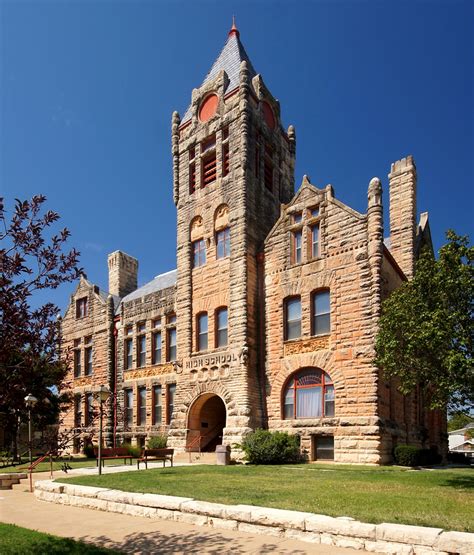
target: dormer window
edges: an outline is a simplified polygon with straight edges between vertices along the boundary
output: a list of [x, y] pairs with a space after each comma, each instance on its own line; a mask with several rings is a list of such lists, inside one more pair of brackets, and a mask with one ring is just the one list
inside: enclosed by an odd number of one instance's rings
[[87, 316], [88, 312], [88, 301], [87, 297], [83, 297], [85, 298], [77, 299], [76, 302], [76, 319], [84, 318]]

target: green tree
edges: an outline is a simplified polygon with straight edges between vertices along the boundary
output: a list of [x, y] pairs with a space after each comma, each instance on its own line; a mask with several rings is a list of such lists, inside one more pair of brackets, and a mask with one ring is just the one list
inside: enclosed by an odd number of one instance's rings
[[419, 386], [430, 408], [447, 408], [453, 411], [468, 411], [474, 404], [473, 336], [474, 247], [470, 246], [468, 238], [459, 236], [450, 230], [446, 234], [448, 243], [441, 248], [437, 261], [429, 248], [423, 249], [417, 262], [414, 278], [396, 290], [383, 302], [378, 335], [376, 341], [376, 363], [387, 377], [399, 377], [400, 392], [406, 394], [412, 392]]
[[464, 428], [466, 425], [474, 422], [474, 417], [470, 416], [464, 412], [454, 412], [448, 420], [448, 431], [458, 430]]

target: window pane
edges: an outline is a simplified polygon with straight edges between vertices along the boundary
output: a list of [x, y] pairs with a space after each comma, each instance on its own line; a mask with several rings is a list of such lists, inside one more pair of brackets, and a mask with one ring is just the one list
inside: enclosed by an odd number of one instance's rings
[[329, 314], [325, 314], [323, 315], [317, 316], [316, 315], [314, 329], [315, 327], [314, 333], [317, 334], [326, 334], [330, 332], [330, 316]]
[[295, 339], [301, 337], [301, 322], [299, 321], [295, 321], [293, 322], [288, 322], [287, 327], [287, 339], [290, 340]]
[[154, 404], [153, 417], [153, 424], [161, 424], [162, 420], [162, 391], [161, 386], [154, 386], [153, 391], [153, 400]]
[[79, 377], [81, 373], [81, 351], [79, 350], [75, 350], [74, 353], [74, 377]]
[[160, 364], [161, 362], [161, 355], [162, 345], [161, 332], [156, 332], [158, 333], [153, 334], [153, 357], [152, 363], [155, 364]]
[[139, 404], [138, 425], [145, 425], [146, 423], [146, 388], [142, 387], [144, 388], [139, 388], [139, 400], [138, 398]]
[[126, 341], [125, 345], [126, 351], [126, 358], [125, 363], [126, 369], [128, 369], [132, 368], [133, 354], [133, 341], [134, 340], [130, 339]]
[[173, 361], [176, 360], [176, 354], [177, 356], [176, 347], [176, 328], [170, 328], [168, 331], [168, 347], [169, 361]]
[[319, 256], [319, 226], [315, 226], [311, 228], [312, 249], [312, 257], [315, 258]]
[[314, 294], [313, 301], [313, 334], [321, 334], [330, 333], [330, 295], [329, 291], [324, 291]]
[[322, 387], [317, 387], [313, 388], [304, 388], [296, 390], [296, 399], [297, 409], [296, 414], [297, 418], [301, 418], [318, 417], [322, 415], [322, 401], [321, 397], [322, 391]]
[[208, 347], [208, 314], [201, 314], [198, 318], [198, 350], [206, 350]]
[[316, 438], [316, 459], [323, 460], [334, 460], [334, 436], [322, 436]]
[[228, 332], [227, 334], [228, 326], [228, 313], [227, 309], [222, 309], [217, 312], [217, 347], [222, 347], [227, 345], [228, 341]]
[[325, 391], [325, 416], [330, 417], [334, 416], [334, 398], [335, 400], [334, 391], [334, 387], [332, 386], [326, 386]]
[[85, 374], [88, 375], [88, 376], [92, 374], [93, 367], [92, 360], [92, 347], [89, 347], [85, 349]]
[[176, 388], [176, 384], [171, 384], [169, 385], [168, 386], [168, 393], [167, 420], [167, 424], [169, 424], [171, 420], [174, 408], [174, 403]]
[[326, 313], [330, 313], [330, 295], [329, 291], [322, 291], [315, 295], [316, 310], [315, 312], [319, 314]]
[[301, 302], [299, 298], [294, 298], [296, 299], [291, 299], [286, 302], [286, 338], [288, 340], [297, 338], [301, 336]]
[[138, 366], [143, 368], [146, 364], [146, 336], [143, 335], [138, 337]]

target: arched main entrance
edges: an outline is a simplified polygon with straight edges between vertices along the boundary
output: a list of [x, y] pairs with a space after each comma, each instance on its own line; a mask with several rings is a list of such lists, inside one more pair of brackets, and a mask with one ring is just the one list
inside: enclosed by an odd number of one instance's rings
[[215, 451], [216, 445], [222, 444], [223, 431], [226, 425], [226, 408], [224, 402], [218, 395], [211, 393], [205, 393], [196, 399], [190, 408], [188, 414], [188, 431], [186, 445], [187, 449], [193, 451]]

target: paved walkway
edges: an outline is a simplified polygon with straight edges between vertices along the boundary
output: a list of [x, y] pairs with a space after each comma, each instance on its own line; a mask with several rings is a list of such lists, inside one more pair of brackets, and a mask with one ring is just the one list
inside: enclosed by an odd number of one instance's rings
[[[154, 520], [142, 517], [136, 517], [38, 501], [28, 490], [27, 480], [12, 490], [0, 491], [0, 518], [2, 522], [16, 524], [20, 526], [91, 543], [129, 553], [156, 554], [178, 553], [249, 554], [277, 554], [352, 555], [361, 551], [315, 544], [275, 537], [251, 534], [235, 531], [209, 528], [162, 520]], [[83, 475], [97, 472], [97, 469], [76, 469], [68, 475]], [[126, 467], [117, 465], [104, 468], [106, 473], [124, 471]], [[49, 473], [39, 473], [33, 476], [35, 480], [50, 479]], [[55, 476], [64, 476], [63, 472], [55, 472]], [[135, 464], [127, 469], [137, 469]]]

